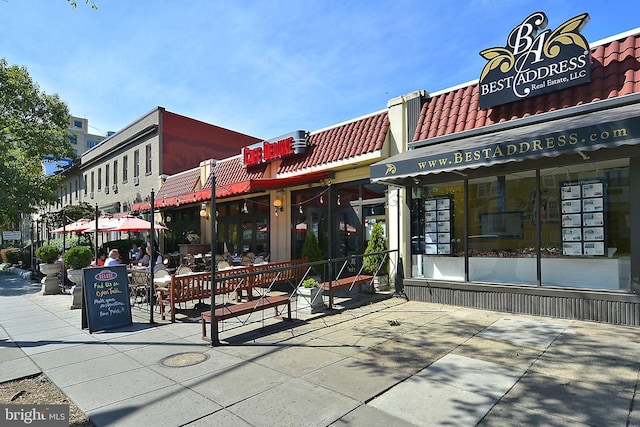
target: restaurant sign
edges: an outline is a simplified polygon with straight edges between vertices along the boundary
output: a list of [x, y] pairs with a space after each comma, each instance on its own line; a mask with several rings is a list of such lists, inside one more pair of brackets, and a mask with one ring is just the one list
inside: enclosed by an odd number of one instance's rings
[[480, 55], [488, 61], [483, 69], [479, 80], [480, 106], [483, 109], [574, 86], [590, 82], [590, 50], [587, 40], [580, 33], [589, 20], [589, 15], [585, 13], [571, 18], [553, 30], [542, 31], [548, 24], [547, 16], [542, 12], [535, 12], [528, 17], [509, 34], [506, 47], [494, 47], [481, 51]]
[[308, 133], [303, 130], [298, 130], [267, 141], [263, 141], [243, 148], [242, 153], [245, 167], [269, 162], [293, 155], [303, 154], [306, 152]]

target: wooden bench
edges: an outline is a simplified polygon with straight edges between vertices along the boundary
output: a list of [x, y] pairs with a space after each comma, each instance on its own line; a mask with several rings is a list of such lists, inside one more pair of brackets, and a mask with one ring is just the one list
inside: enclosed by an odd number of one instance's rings
[[356, 276], [344, 277], [339, 279], [335, 279], [329, 282], [325, 282], [321, 283], [323, 290], [329, 292], [329, 308], [331, 309], [333, 306], [334, 291], [347, 288], [350, 290], [357, 285], [358, 287], [358, 292], [362, 292], [362, 285], [364, 284], [371, 283], [374, 277], [370, 275], [360, 275], [360, 274]]
[[282, 320], [291, 320], [291, 302], [288, 296], [266, 296], [255, 300], [237, 304], [232, 304], [215, 309], [215, 316], [216, 322], [213, 323], [213, 338], [207, 337], [206, 328], [206, 321], [211, 322], [211, 311], [201, 313], [202, 339], [210, 342], [212, 338], [214, 345], [219, 345], [219, 335], [218, 322], [263, 310], [274, 307], [276, 316], [279, 316], [278, 309], [279, 306], [287, 305], [287, 318]]
[[[194, 272], [181, 275], [172, 275], [170, 284], [168, 288], [157, 288], [159, 306], [162, 319], [165, 319], [165, 306], [167, 296], [170, 309], [171, 322], [175, 322], [175, 315], [177, 304], [188, 302], [207, 299], [211, 297], [211, 271], [205, 272]], [[216, 295], [221, 295], [235, 293], [238, 301], [243, 291], [247, 291], [248, 299], [252, 299], [251, 282], [247, 277], [235, 277], [249, 272], [249, 268], [238, 268], [234, 269], [216, 271]]]
[[299, 281], [303, 276], [306, 268], [298, 266], [308, 263], [307, 258], [294, 260], [275, 262], [266, 264], [262, 264], [250, 266], [250, 271], [258, 274], [252, 275], [252, 287], [259, 287], [268, 288], [275, 284], [285, 284], [287, 283], [292, 285], [292, 291], [296, 287]]

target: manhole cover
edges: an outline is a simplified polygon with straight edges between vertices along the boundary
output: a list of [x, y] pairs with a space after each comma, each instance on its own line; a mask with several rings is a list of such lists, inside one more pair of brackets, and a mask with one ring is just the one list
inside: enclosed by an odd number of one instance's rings
[[166, 357], [160, 361], [161, 365], [169, 367], [183, 367], [195, 365], [203, 362], [207, 360], [209, 356], [203, 353], [193, 352], [186, 352], [184, 353], [180, 353]]

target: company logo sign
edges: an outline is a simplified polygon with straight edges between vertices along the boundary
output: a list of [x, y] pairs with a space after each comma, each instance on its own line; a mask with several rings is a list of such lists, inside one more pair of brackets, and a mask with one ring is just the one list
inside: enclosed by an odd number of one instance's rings
[[117, 274], [109, 270], [103, 270], [96, 274], [95, 276], [95, 280], [98, 281], [110, 281], [116, 278]]
[[18, 404], [14, 405], [0, 404], [0, 425], [5, 426], [32, 426], [55, 427], [65, 427], [69, 425], [69, 404], [45, 405], [26, 405]]
[[242, 153], [245, 167], [273, 161], [279, 159], [294, 155], [302, 154], [306, 153], [308, 134], [305, 130], [300, 130], [280, 136], [271, 140], [265, 141], [243, 148]]
[[480, 98], [480, 108], [486, 108], [590, 82], [590, 49], [587, 41], [580, 33], [589, 20], [589, 15], [585, 13], [571, 18], [553, 30], [544, 30], [549, 22], [544, 12], [535, 12], [528, 17], [509, 34], [506, 47], [494, 47], [481, 51], [480, 55], [488, 61], [483, 69], [479, 80]]

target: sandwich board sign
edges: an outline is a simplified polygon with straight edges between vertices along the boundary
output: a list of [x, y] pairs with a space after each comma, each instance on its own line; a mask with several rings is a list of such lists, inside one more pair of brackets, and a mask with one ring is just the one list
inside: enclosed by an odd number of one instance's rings
[[[83, 307], [82, 311], [83, 321], [83, 327], [88, 327], [90, 333], [96, 331], [105, 330], [132, 325], [132, 320], [126, 266], [121, 265], [104, 267], [83, 268]], [[89, 325], [84, 325], [86, 320]]]

